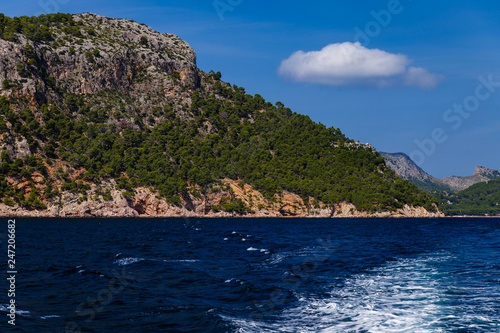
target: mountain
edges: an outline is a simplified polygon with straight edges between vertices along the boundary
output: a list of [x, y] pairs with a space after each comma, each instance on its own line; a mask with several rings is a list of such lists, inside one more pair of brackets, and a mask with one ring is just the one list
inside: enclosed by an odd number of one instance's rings
[[408, 180], [422, 189], [428, 192], [435, 191], [440, 191], [457, 192], [465, 189], [475, 184], [488, 181], [493, 179], [500, 178], [500, 170], [489, 169], [481, 166], [477, 166], [472, 176], [461, 177], [457, 176], [446, 177], [442, 179], [438, 179], [433, 177], [424, 171], [417, 165], [413, 162], [409, 156], [403, 153], [386, 153], [380, 152], [381, 155], [386, 161], [387, 166], [394, 170], [398, 176]]
[[450, 187], [452, 191], [459, 191], [464, 190], [477, 183], [484, 182], [498, 178], [500, 178], [500, 170], [489, 169], [481, 166], [477, 166], [472, 176], [468, 176], [464, 177], [454, 176], [448, 177], [441, 179], [442, 183]]
[[[485, 216], [500, 216], [500, 179], [496, 179], [474, 184], [466, 189], [454, 194], [447, 193], [437, 194], [438, 198], [442, 202], [442, 206], [446, 214], [451, 216], [456, 215]], [[485, 172], [491, 176], [495, 176], [487, 170], [480, 170], [480, 172]]]
[[389, 153], [381, 152], [380, 154], [386, 161], [387, 166], [393, 170], [399, 176], [404, 179], [408, 180], [422, 189], [428, 192], [435, 191], [441, 191], [450, 190], [450, 187], [440, 181], [440, 180], [433, 177], [420, 168], [409, 156], [403, 153]]
[[271, 104], [259, 95], [248, 95], [243, 88], [221, 81], [221, 72], [206, 73], [197, 68], [195, 51], [176, 35], [159, 33], [138, 22], [86, 13], [77, 15], [59, 14], [13, 18], [0, 15], [0, 162], [0, 214], [10, 216], [315, 216], [338, 217], [369, 216], [442, 216], [436, 200], [409, 182], [396, 176], [378, 153], [369, 147], [356, 145], [338, 129], [315, 123], [308, 117], [293, 112], [281, 103]]

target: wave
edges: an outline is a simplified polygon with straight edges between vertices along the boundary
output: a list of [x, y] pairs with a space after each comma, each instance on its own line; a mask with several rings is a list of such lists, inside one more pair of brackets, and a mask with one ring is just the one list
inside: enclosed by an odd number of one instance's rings
[[121, 266], [124, 266], [139, 262], [145, 260], [144, 258], [130, 257], [126, 258], [122, 258], [115, 261], [114, 260], [114, 264], [117, 264]]
[[39, 318], [44, 320], [48, 319], [57, 318], [61, 318], [61, 316], [57, 315], [48, 315], [46, 316], [42, 316]]
[[[21, 316], [26, 316], [30, 317], [30, 311], [22, 310], [18, 309], [18, 307], [16, 307], [15, 314]], [[0, 304], [0, 312], [4, 312], [9, 313], [10, 311], [7, 307], [10, 305], [6, 304]]]
[[[455, 329], [466, 329], [472, 326], [481, 327], [496, 327], [493, 319], [484, 316], [478, 317], [462, 314], [459, 309], [446, 299], [448, 287], [442, 280], [448, 274], [439, 270], [440, 264], [452, 259], [448, 254], [438, 253], [424, 258], [404, 259], [389, 262], [384, 265], [354, 276], [344, 281], [344, 286], [332, 290], [325, 298], [299, 296], [297, 305], [274, 316], [267, 315], [265, 320], [234, 318], [223, 318], [231, 321], [240, 333], [267, 332], [321, 332], [325, 333], [348, 332], [446, 332], [451, 327]], [[251, 318], [258, 318], [260, 314], [255, 312]]]

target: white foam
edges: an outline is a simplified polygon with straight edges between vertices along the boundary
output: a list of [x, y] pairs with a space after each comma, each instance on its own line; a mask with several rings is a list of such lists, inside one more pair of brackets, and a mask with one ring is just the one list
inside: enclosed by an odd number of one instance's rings
[[[30, 315], [30, 311], [22, 310], [20, 310], [17, 306], [15, 312], [17, 315], [24, 316], [28, 316]], [[5, 312], [10, 313], [10, 309], [8, 309], [9, 304], [0, 304], [0, 312]]]
[[283, 312], [276, 320], [270, 321], [247, 320], [239, 318], [229, 319], [239, 328], [238, 332], [244, 333], [255, 332], [320, 332], [324, 333], [351, 332], [389, 333], [394, 332], [444, 332], [443, 320], [450, 320], [456, 311], [442, 302], [446, 289], [435, 276], [440, 272], [432, 265], [433, 261], [450, 259], [445, 257], [437, 258], [430, 257], [418, 259], [402, 259], [354, 276], [346, 281], [343, 287], [332, 291], [329, 297], [322, 299], [303, 296], [299, 297], [299, 305]]
[[[313, 259], [320, 257], [320, 258], [324, 256], [323, 249], [318, 247], [306, 247], [296, 251], [285, 251], [273, 253], [271, 257], [261, 263], [265, 266], [274, 265], [282, 262], [287, 258], [291, 257], [295, 258], [300, 257], [309, 257]], [[269, 249], [265, 251], [269, 254]]]
[[274, 253], [269, 259], [264, 262], [265, 265], [273, 265], [277, 264], [281, 262], [286, 258], [290, 256], [289, 255], [285, 253]]
[[16, 314], [23, 316], [24, 315], [29, 315], [30, 313], [30, 311], [18, 310], [16, 310]]
[[145, 260], [144, 258], [130, 257], [128, 258], [124, 258], [116, 260], [114, 263], [119, 265], [122, 266], [128, 265]]
[[262, 249], [251, 247], [250, 247], [246, 249], [248, 250], [246, 251], [259, 251], [260, 253], [264, 253], [269, 254], [269, 251], [266, 249]]
[[49, 315], [47, 316], [42, 316], [39, 318], [46, 320], [46, 319], [55, 318], [59, 318], [62, 316], [54, 315]]

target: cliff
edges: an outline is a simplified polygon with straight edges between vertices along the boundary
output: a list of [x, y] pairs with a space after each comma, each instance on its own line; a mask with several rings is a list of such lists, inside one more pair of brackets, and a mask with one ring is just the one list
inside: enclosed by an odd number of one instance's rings
[[221, 73], [205, 73], [197, 68], [195, 51], [176, 35], [156, 32], [143, 24], [86, 13], [76, 15], [56, 14], [11, 19], [0, 14], [0, 82], [0, 215], [7, 216], [291, 216], [325, 217], [442, 216], [435, 200], [408, 182], [396, 176], [377, 152], [369, 147], [359, 148], [338, 129], [315, 123], [308, 117], [293, 112], [281, 103], [271, 104], [259, 95], [248, 95], [243, 88], [221, 81]]
[[395, 171], [397, 175], [404, 179], [408, 180], [422, 189], [427, 191], [440, 190], [449, 190], [451, 189], [440, 181], [440, 180], [433, 177], [427, 173], [414, 163], [409, 156], [403, 153], [381, 153], [385, 160], [388, 167]]
[[[289, 192], [282, 192], [276, 195], [273, 201], [268, 200], [258, 191], [248, 184], [242, 184], [233, 180], [225, 179], [224, 183], [228, 189], [200, 196], [183, 198], [180, 205], [173, 205], [158, 197], [158, 193], [153, 193], [150, 189], [142, 187], [136, 189], [136, 194], [133, 198], [125, 197], [122, 191], [118, 190], [114, 179], [100, 184], [100, 188], [107, 192], [111, 195], [105, 199], [103, 195], [97, 195], [90, 199], [82, 201], [79, 194], [63, 193], [47, 203], [47, 208], [43, 210], [28, 210], [18, 205], [8, 206], [0, 203], [0, 216], [19, 217], [161, 217], [207, 217], [211, 218], [222, 217], [305, 217], [328, 218], [406, 218], [410, 217], [427, 218], [445, 217], [442, 212], [429, 212], [425, 208], [406, 205], [402, 208], [390, 211], [371, 213], [364, 211], [359, 211], [352, 203], [344, 202], [329, 207], [313, 198], [309, 198], [309, 202], [305, 202], [300, 196]], [[229, 199], [233, 202], [239, 198], [244, 205], [242, 210], [224, 211], [213, 211], [211, 207], [217, 207]], [[95, 184], [89, 191], [97, 191]]]
[[452, 176], [439, 179], [433, 177], [427, 173], [414, 163], [409, 156], [403, 153], [380, 153], [385, 159], [388, 167], [395, 171], [398, 176], [408, 180], [424, 190], [429, 191], [440, 191], [457, 192], [465, 189], [475, 184], [498, 178], [500, 177], [500, 171], [486, 168], [481, 166], [477, 166], [472, 176], [467, 176], [463, 177], [459, 176]]
[[458, 192], [466, 189], [475, 184], [495, 179], [500, 178], [500, 171], [486, 168], [481, 166], [477, 166], [472, 176], [467, 176], [463, 177], [457, 176], [446, 177], [440, 180], [442, 183], [450, 187], [452, 191]]
[[[159, 33], [144, 25], [129, 20], [109, 18], [94, 14], [86, 13], [72, 16], [72, 25], [51, 25], [51, 36], [47, 41], [37, 42], [29, 39], [22, 33], [18, 34], [15, 42], [0, 39], [0, 81], [4, 83], [0, 95], [11, 98], [23, 98], [40, 104], [58, 101], [63, 102], [62, 97], [72, 93], [78, 96], [92, 95], [95, 104], [110, 102], [106, 96], [102, 96], [102, 92], [111, 92], [116, 96], [124, 97], [128, 101], [140, 101], [141, 112], [153, 114], [153, 109], [164, 106], [165, 100], [164, 96], [168, 96], [170, 103], [181, 104], [190, 102], [190, 93], [200, 85], [195, 52], [187, 43], [175, 35]], [[134, 108], [134, 105], [125, 105], [125, 110]]]

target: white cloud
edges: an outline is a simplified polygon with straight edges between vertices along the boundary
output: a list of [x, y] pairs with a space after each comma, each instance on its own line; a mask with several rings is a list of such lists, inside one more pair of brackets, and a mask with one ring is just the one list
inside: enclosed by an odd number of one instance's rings
[[416, 67], [409, 67], [407, 71], [404, 76], [404, 83], [409, 86], [416, 86], [420, 87], [424, 89], [432, 89], [436, 87], [440, 82], [443, 79], [442, 75], [431, 73], [424, 68]]
[[300, 82], [306, 82], [337, 86], [373, 86], [382, 87], [394, 85], [401, 85], [416, 86], [426, 89], [434, 88], [441, 81], [441, 76], [428, 72], [425, 68], [407, 67], [411, 62], [406, 55], [389, 53], [382, 50], [366, 48], [359, 43], [344, 42], [328, 45], [321, 50], [308, 52], [298, 51], [282, 62], [279, 68], [279, 74], [285, 78]]

